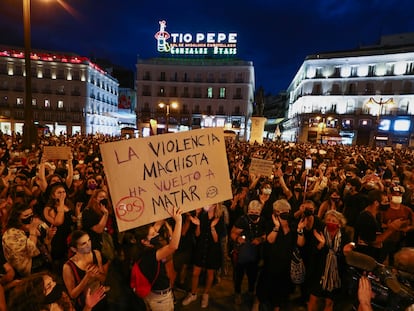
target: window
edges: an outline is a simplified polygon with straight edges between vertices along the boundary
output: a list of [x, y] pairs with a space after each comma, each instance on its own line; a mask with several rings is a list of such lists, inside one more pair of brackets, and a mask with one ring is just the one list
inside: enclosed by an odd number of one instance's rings
[[64, 108], [63, 100], [58, 100], [57, 105], [58, 109], [60, 109]]
[[160, 81], [165, 81], [166, 79], [166, 73], [165, 72], [161, 72], [160, 75]]
[[51, 69], [49, 68], [45, 68], [44, 73], [44, 78], [49, 78], [50, 80], [51, 76]]
[[159, 90], [159, 96], [165, 96], [165, 88], [161, 86]]
[[219, 98], [226, 98], [226, 89], [225, 87], [221, 87], [219, 90]]
[[50, 100], [49, 99], [45, 99], [44, 103], [44, 107], [46, 108], [50, 108]]
[[15, 68], [15, 74], [17, 75], [21, 75], [23, 74], [22, 67], [21, 65], [16, 65]]
[[65, 89], [64, 85], [59, 85], [61, 86], [58, 86], [57, 90], [57, 94], [63, 95], [65, 94], [65, 90], [64, 87]]
[[207, 90], [207, 98], [213, 98], [213, 88], [212, 87], [208, 87]]
[[23, 105], [24, 103], [23, 98], [19, 97], [16, 99], [16, 104], [19, 105]]
[[72, 79], [74, 80], [78, 80], [76, 81], [80, 80], [80, 76], [79, 71], [75, 70], [74, 72], [73, 70]]
[[32, 98], [32, 106], [37, 106], [37, 99], [36, 98]]

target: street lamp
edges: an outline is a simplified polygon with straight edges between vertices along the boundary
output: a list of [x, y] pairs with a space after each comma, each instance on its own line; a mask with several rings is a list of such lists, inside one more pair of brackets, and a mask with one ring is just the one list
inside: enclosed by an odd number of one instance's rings
[[169, 131], [169, 124], [170, 106], [174, 109], [178, 108], [178, 104], [176, 102], [168, 103], [167, 104], [162, 102], [158, 105], [161, 109], [166, 108], [166, 112], [165, 116], [166, 116], [165, 128], [165, 133], [168, 133]]
[[382, 116], [383, 105], [394, 104], [394, 101], [392, 97], [386, 100], [383, 100], [383, 98], [380, 98], [379, 102], [372, 97], [368, 99], [367, 105], [372, 108], [374, 104], [378, 105], [377, 118], [377, 123], [379, 123], [379, 120], [381, 114]]
[[391, 104], [390, 105], [394, 104], [394, 101], [392, 97], [385, 100], [382, 98], [378, 101], [372, 97], [368, 99], [367, 105], [371, 110], [374, 105], [377, 105], [377, 111], [376, 115], [377, 115], [375, 127], [375, 137], [373, 142], [374, 148], [376, 144], [376, 140], [378, 135], [378, 127], [380, 123], [380, 117], [382, 114], [383, 106]]
[[23, 143], [26, 148], [30, 148], [32, 144], [37, 144], [37, 132], [35, 128], [34, 123], [32, 101], [31, 69], [31, 39], [30, 4], [30, 0], [23, 0], [23, 21], [24, 25], [25, 65], [25, 90], [24, 113], [23, 138]]

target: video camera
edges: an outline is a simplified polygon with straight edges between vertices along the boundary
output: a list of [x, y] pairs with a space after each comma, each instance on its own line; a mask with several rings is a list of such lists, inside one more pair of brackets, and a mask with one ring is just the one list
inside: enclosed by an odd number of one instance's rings
[[349, 266], [347, 273], [348, 294], [353, 297], [357, 297], [359, 281], [364, 272], [367, 272], [367, 276], [371, 283], [371, 288], [374, 295], [371, 301], [374, 310], [399, 311], [405, 311], [410, 305], [414, 304], [414, 292], [413, 288], [414, 280], [414, 275], [410, 273], [398, 270], [394, 268], [379, 264], [376, 260], [369, 256], [359, 252], [351, 251], [346, 257], [346, 261]]

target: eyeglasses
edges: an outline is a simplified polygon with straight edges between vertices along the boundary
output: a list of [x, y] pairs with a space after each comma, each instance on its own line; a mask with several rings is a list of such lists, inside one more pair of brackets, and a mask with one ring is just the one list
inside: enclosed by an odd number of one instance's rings
[[33, 220], [34, 216], [33, 214], [29, 215], [28, 217], [24, 218], [21, 219], [21, 222], [26, 225], [30, 224]]

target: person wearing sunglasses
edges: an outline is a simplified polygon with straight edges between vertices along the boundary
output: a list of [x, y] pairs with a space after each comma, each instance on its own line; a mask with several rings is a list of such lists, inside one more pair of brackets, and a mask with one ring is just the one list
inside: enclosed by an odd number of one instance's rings
[[[6, 259], [13, 267], [19, 276], [23, 277], [35, 272], [41, 271], [49, 268], [50, 260], [50, 246], [51, 240], [56, 231], [56, 227], [47, 227], [39, 218], [35, 217], [32, 208], [25, 204], [17, 203], [12, 206], [2, 239], [4, 255]], [[41, 239], [41, 231], [45, 230], [45, 236]]]

